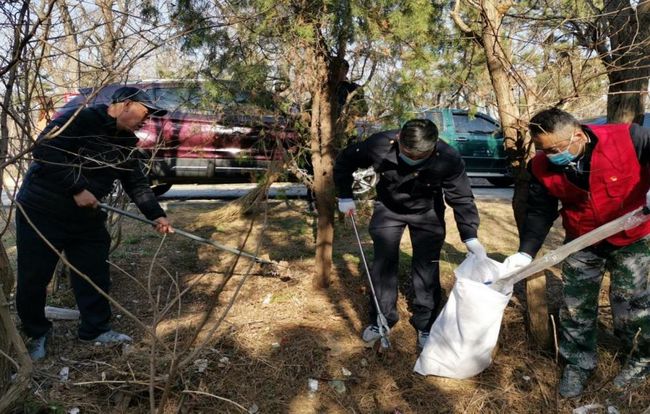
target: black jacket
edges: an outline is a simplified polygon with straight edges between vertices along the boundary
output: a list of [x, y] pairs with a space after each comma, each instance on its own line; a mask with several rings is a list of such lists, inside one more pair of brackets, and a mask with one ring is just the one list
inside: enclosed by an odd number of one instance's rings
[[416, 166], [409, 166], [400, 159], [398, 143], [395, 138], [397, 131], [375, 133], [364, 141], [353, 144], [344, 149], [337, 158], [334, 170], [334, 180], [339, 198], [352, 198], [353, 172], [360, 168], [368, 168], [372, 166], [379, 175], [379, 181], [376, 188], [378, 200], [391, 210], [399, 214], [419, 214], [435, 208], [439, 215], [443, 214], [445, 209], [443, 199], [452, 207], [461, 239], [465, 240], [476, 237], [479, 223], [479, 217], [463, 161], [457, 151], [445, 143], [439, 140], [433, 153], [425, 162]]
[[[550, 193], [532, 173], [529, 162], [529, 170], [531, 177], [527, 202], [526, 217], [520, 239], [519, 251], [524, 252], [534, 257], [540, 249], [549, 232], [554, 221], [559, 215], [559, 200]], [[589, 190], [590, 165], [593, 148], [597, 143], [597, 136], [584, 124], [582, 129], [590, 138], [590, 142], [587, 146], [584, 155], [575, 162], [565, 166], [559, 166], [549, 163], [549, 170], [566, 174], [568, 180], [583, 190]], [[650, 166], [650, 129], [644, 128], [636, 124], [630, 124], [630, 135], [639, 161], [642, 166]]]
[[[50, 123], [40, 135], [32, 152], [34, 160], [25, 177], [18, 195], [18, 201], [25, 206], [56, 217], [63, 220], [77, 221], [98, 216], [100, 212], [87, 208], [78, 208], [72, 196], [88, 189], [99, 201], [113, 191], [115, 180], [119, 180], [126, 192], [146, 217], [152, 220], [165, 216], [152, 191], [146, 178], [136, 145], [137, 139], [131, 132], [118, 130], [115, 119], [108, 115], [106, 105], [97, 105], [81, 110], [65, 129], [61, 130], [74, 114], [74, 110], [64, 114]], [[45, 136], [50, 132], [57, 135], [51, 139]]]

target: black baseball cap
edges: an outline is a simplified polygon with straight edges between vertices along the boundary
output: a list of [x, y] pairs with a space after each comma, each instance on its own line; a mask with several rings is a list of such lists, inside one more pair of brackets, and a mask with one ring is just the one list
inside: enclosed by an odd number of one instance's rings
[[149, 109], [151, 115], [158, 116], [164, 116], [168, 111], [157, 106], [154, 103], [150, 97], [144, 90], [134, 87], [121, 87], [114, 92], [111, 98], [111, 103], [117, 103], [127, 101], [132, 101], [140, 103]]

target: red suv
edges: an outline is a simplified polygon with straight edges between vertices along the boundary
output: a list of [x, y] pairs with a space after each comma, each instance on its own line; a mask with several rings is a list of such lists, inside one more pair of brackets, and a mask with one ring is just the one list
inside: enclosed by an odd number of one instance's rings
[[168, 190], [174, 183], [229, 183], [254, 181], [258, 175], [266, 170], [271, 161], [281, 159], [278, 145], [287, 148], [298, 141], [298, 134], [291, 128], [289, 119], [275, 109], [270, 94], [244, 92], [232, 81], [202, 82], [166, 81], [146, 81], [127, 84], [115, 84], [104, 86], [95, 94], [94, 88], [82, 88], [77, 95], [66, 103], [58, 113], [77, 108], [82, 105], [108, 104], [114, 91], [121, 86], [134, 86], [145, 90], [158, 106], [169, 111], [165, 117], [151, 117], [135, 135], [140, 139], [138, 146], [145, 153], [150, 165], [149, 177], [155, 193], [159, 195]]

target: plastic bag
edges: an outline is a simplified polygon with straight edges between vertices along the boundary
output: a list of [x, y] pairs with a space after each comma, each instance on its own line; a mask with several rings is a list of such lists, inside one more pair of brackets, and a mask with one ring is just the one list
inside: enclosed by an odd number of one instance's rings
[[474, 255], [470, 254], [455, 271], [456, 281], [449, 298], [442, 311], [432, 326], [429, 337], [414, 367], [414, 371], [423, 375], [434, 375], [458, 379], [469, 378], [481, 372], [491, 364], [493, 350], [497, 342], [504, 310], [510, 299], [512, 293], [504, 294], [490, 288], [488, 284], [497, 280], [506, 272], [503, 264], [488, 258], [480, 260]]

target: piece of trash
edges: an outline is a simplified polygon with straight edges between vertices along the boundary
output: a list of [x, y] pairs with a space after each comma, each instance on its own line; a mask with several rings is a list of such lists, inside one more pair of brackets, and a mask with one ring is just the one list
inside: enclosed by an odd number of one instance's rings
[[611, 405], [607, 407], [607, 413], [610, 414], [620, 414], [619, 410], [614, 406], [611, 406]]
[[229, 358], [224, 356], [225, 357], [220, 358], [219, 360], [218, 367], [224, 368], [229, 362]]
[[122, 315], [121, 314], [117, 314], [116, 316], [115, 314], [115, 318], [120, 319], [122, 318]]
[[44, 310], [46, 318], [50, 319], [61, 320], [78, 320], [80, 316], [80, 312], [76, 309], [64, 308], [49, 306], [45, 306]]
[[276, 342], [275, 342], [271, 344], [272, 348], [275, 349], [279, 349], [280, 347], [280, 343]]
[[350, 372], [347, 368], [343, 367], [341, 369], [343, 375], [347, 377], [351, 376], [352, 375], [351, 370]]
[[579, 407], [578, 407], [573, 410], [573, 414], [589, 414], [604, 407], [600, 404], [589, 404]]
[[364, 358], [362, 358], [360, 362], [361, 366], [363, 367], [367, 367], [368, 365], [368, 361]]
[[133, 349], [131, 345], [132, 344], [125, 343], [123, 344], [122, 345], [122, 354], [125, 355], [131, 352]]
[[59, 378], [61, 382], [67, 382], [69, 378], [69, 367], [65, 366], [67, 367], [60, 368], [62, 369], [59, 372]]
[[317, 379], [309, 378], [308, 379], [308, 390], [310, 395], [311, 395], [315, 394], [318, 390], [319, 386], [319, 382]]
[[197, 372], [202, 373], [207, 369], [208, 365], [208, 360], [206, 359], [198, 359], [193, 362]]
[[97, 341], [94, 343], [94, 346], [101, 346], [102, 344], [101, 342]]
[[329, 384], [337, 393], [341, 394], [345, 394], [346, 390], [345, 382], [340, 380], [331, 380], [330, 382], [329, 380]]
[[531, 377], [529, 376], [525, 375], [521, 378], [525, 381], [530, 381], [531, 379]]
[[68, 414], [78, 414], [80, 413], [80, 409], [78, 407], [74, 407], [67, 411]]
[[255, 414], [259, 412], [259, 406], [258, 408], [257, 404], [253, 403], [253, 405], [248, 409], [248, 413], [251, 414]]
[[103, 371], [101, 373], [101, 379], [102, 381], [106, 381], [106, 373], [107, 372]]
[[272, 297], [273, 295], [270, 293], [266, 295], [262, 302], [262, 304], [267, 305], [271, 303]]

